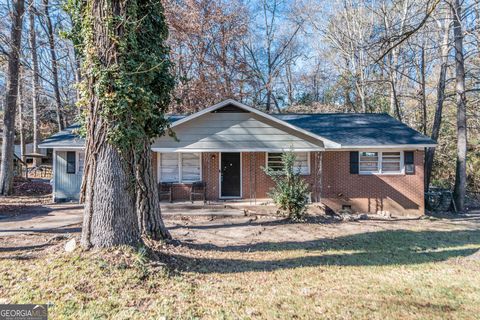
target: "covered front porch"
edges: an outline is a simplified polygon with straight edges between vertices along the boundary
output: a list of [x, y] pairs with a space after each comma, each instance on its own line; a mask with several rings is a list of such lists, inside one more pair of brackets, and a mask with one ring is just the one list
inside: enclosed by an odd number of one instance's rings
[[[281, 152], [199, 152], [195, 153], [181, 152], [166, 153], [162, 152], [154, 152], [153, 160], [155, 173], [159, 183], [160, 189], [167, 184], [171, 190], [171, 196], [160, 199], [167, 202], [190, 201], [192, 188], [197, 181], [205, 184], [205, 201], [211, 203], [222, 201], [235, 201], [246, 200], [250, 203], [268, 203], [270, 189], [274, 186], [272, 179], [264, 172], [264, 167], [281, 168]], [[320, 201], [322, 185], [322, 151], [309, 151], [307, 152], [296, 152], [297, 159], [296, 166], [301, 174], [310, 186], [311, 194], [311, 201]], [[194, 196], [193, 200], [203, 200], [202, 196]]]
[[268, 193], [274, 182], [263, 171], [263, 167], [281, 168], [281, 153], [290, 150], [297, 154], [297, 167], [310, 185], [315, 199], [319, 199], [321, 183], [321, 172], [318, 159], [325, 148], [325, 143], [330, 143], [313, 134], [260, 111], [232, 100], [228, 100], [186, 117], [174, 118], [171, 128], [174, 133], [157, 138], [152, 145], [157, 179], [160, 184], [171, 184], [171, 201], [190, 199], [191, 191], [196, 182], [204, 183], [204, 196], [207, 201], [213, 201], [231, 199], [261, 199], [268, 198]]

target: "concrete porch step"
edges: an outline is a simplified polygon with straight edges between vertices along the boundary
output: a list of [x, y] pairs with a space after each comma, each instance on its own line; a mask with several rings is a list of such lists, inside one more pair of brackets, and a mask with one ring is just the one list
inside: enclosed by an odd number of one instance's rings
[[184, 215], [193, 216], [197, 215], [200, 216], [211, 215], [234, 216], [257, 215], [264, 215], [271, 212], [275, 208], [270, 201], [270, 205], [267, 200], [261, 199], [263, 200], [257, 200], [257, 204], [253, 201], [248, 200], [222, 201], [208, 202], [204, 204], [202, 201], [197, 201], [193, 203], [189, 202], [175, 202], [171, 203], [161, 202], [160, 204], [163, 215]]

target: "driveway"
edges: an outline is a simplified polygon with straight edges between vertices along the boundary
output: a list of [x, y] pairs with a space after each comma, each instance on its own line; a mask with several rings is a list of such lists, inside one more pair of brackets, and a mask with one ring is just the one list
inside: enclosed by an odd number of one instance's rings
[[20, 209], [22, 213], [12, 217], [5, 217], [0, 220], [0, 236], [38, 232], [44, 232], [54, 229], [63, 228], [83, 222], [82, 221], [83, 205], [75, 204], [50, 204], [52, 205], [32, 206]]

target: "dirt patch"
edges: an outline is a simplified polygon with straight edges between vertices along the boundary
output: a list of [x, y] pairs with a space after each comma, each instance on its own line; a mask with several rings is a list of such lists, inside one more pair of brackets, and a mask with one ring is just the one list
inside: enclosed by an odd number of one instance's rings
[[315, 216], [307, 218], [305, 222], [294, 223], [279, 217], [266, 216], [217, 218], [188, 217], [167, 219], [166, 222], [175, 239], [179, 239], [183, 243], [191, 243], [201, 245], [210, 245], [220, 248], [234, 244], [239, 245], [253, 245], [259, 243], [280, 243], [288, 241], [309, 241], [317, 239], [328, 239], [362, 233], [392, 230], [390, 231], [400, 230], [423, 231], [435, 230], [440, 231], [452, 231], [465, 228], [480, 229], [480, 215], [463, 219], [459, 218], [454, 220], [438, 218], [434, 220], [426, 219], [405, 219], [391, 220], [376, 218], [352, 222], [343, 222], [329, 217]]
[[23, 260], [37, 258], [53, 251], [63, 250], [64, 241], [74, 236], [78, 236], [77, 234], [47, 233], [33, 233], [31, 234], [20, 234], [9, 236], [0, 237], [0, 259], [12, 259]]
[[[270, 216], [234, 217], [168, 216], [164, 218], [166, 224], [175, 240], [169, 245], [160, 244], [161, 248], [156, 248], [166, 254], [170, 253], [194, 257], [205, 257], [228, 254], [240, 255], [244, 253], [271, 250], [282, 247], [309, 250], [307, 249], [342, 239], [346, 239], [339, 242], [340, 247], [345, 240], [344, 246], [348, 247], [355, 238], [361, 239], [361, 235], [378, 233], [383, 234], [405, 233], [405, 242], [410, 235], [418, 233], [453, 233], [467, 230], [480, 231], [480, 215], [470, 215], [464, 218], [449, 219], [437, 218], [433, 220], [429, 219], [406, 219], [390, 220], [374, 219], [351, 222], [339, 221], [327, 216], [311, 216], [304, 222], [293, 223], [283, 218]], [[0, 237], [0, 255], [38, 256], [44, 250], [50, 249], [56, 245], [62, 245], [72, 237], [80, 238], [80, 223], [65, 230], [42, 232], [20, 235], [15, 235]]]
[[52, 187], [48, 181], [49, 180], [33, 179], [27, 179], [20, 177], [15, 177], [13, 187], [14, 191], [14, 195], [19, 196], [28, 196], [32, 197], [48, 195], [52, 193]]
[[52, 187], [48, 182], [41, 180], [31, 180], [20, 177], [15, 177], [13, 186], [14, 192], [12, 196], [0, 197], [0, 218], [1, 220], [1, 215], [14, 216], [27, 212], [24, 209], [31, 206], [36, 206], [49, 203], [52, 201], [51, 197]]

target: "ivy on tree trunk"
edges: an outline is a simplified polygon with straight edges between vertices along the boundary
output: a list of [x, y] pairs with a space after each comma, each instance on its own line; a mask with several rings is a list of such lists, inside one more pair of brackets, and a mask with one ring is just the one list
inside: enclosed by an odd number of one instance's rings
[[153, 138], [164, 134], [169, 124], [163, 113], [169, 104], [174, 83], [169, 56], [169, 49], [164, 43], [167, 38], [167, 27], [164, 21], [162, 4], [158, 1], [94, 0], [85, 1], [73, 0], [66, 6], [80, 12], [80, 35], [75, 36], [81, 41], [83, 62], [80, 106], [84, 109], [83, 132], [86, 136], [86, 148], [85, 171], [81, 191], [81, 200], [85, 202], [85, 208], [82, 241], [84, 247], [105, 247], [124, 244], [133, 245], [140, 243], [142, 234], [155, 239], [169, 239], [170, 235], [162, 222], [156, 184], [151, 162], [151, 142]]

